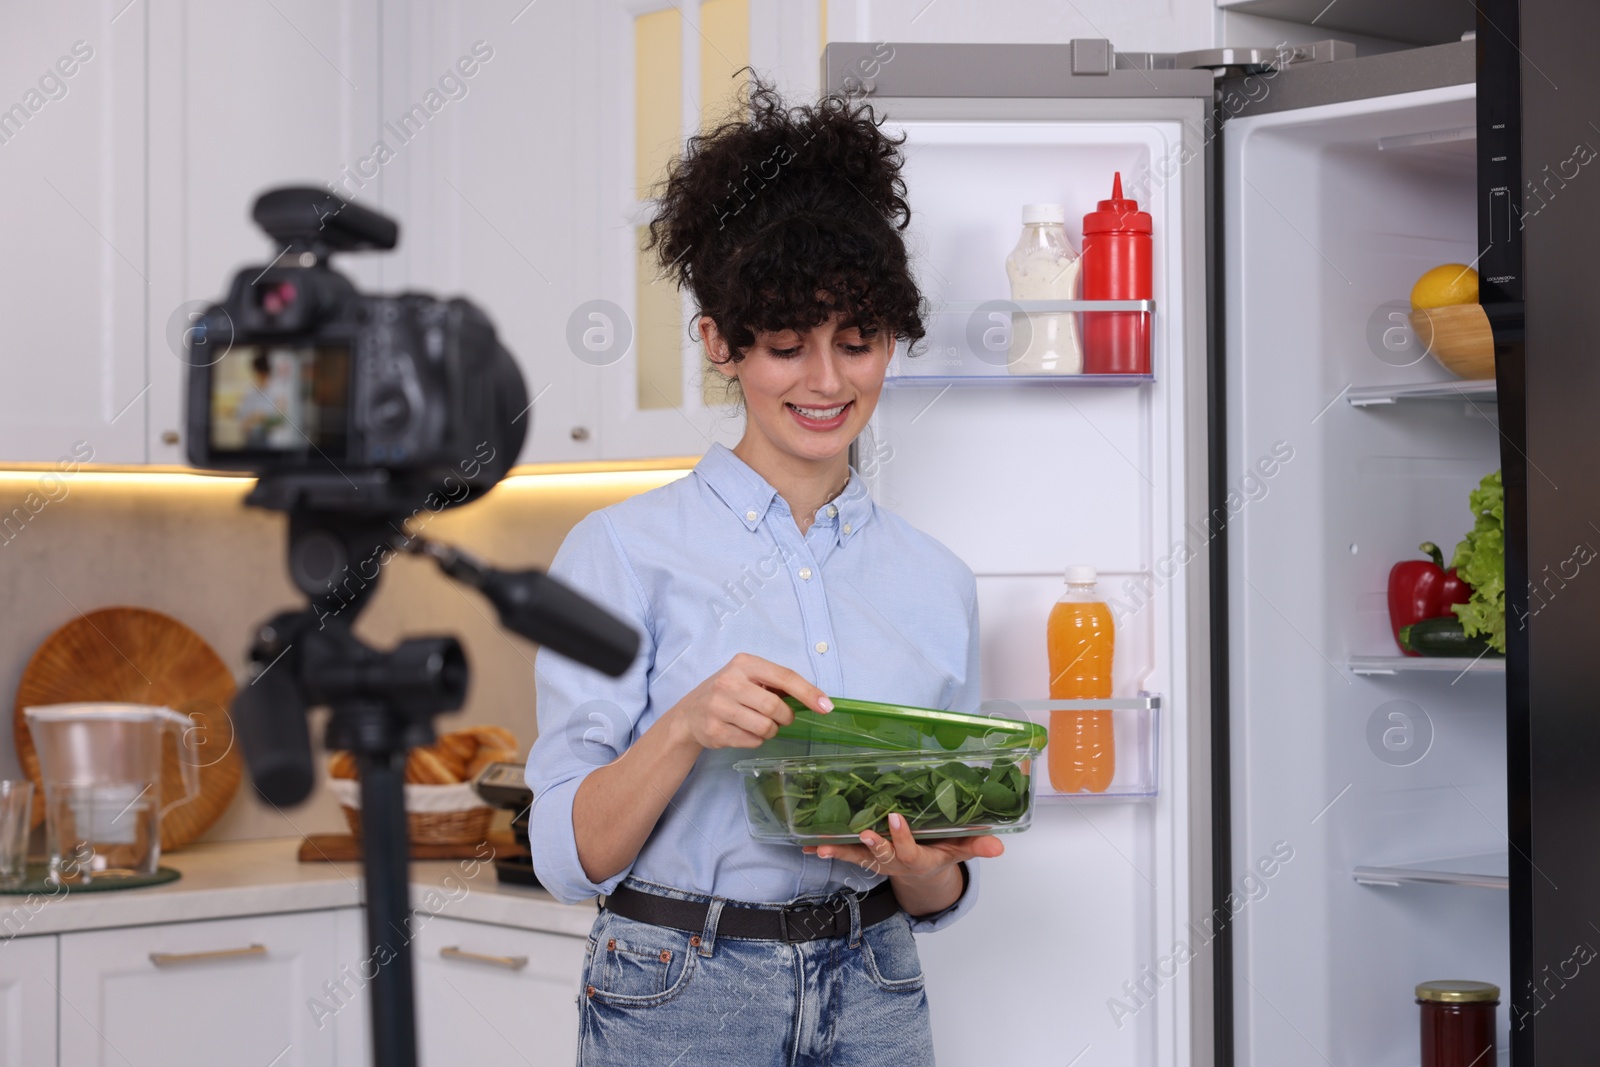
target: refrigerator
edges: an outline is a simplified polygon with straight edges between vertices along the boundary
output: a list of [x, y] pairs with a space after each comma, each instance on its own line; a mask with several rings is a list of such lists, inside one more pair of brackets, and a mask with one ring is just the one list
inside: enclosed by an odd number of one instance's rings
[[[1597, 17], [1568, 3], [1481, 3], [1477, 39], [1359, 59], [1343, 44], [1123, 56], [1104, 40], [1053, 45], [830, 43], [823, 57], [825, 87], [862, 93], [904, 145], [909, 250], [929, 307], [926, 339], [896, 353], [877, 411], [854, 456], [878, 501], [952, 548], [978, 575], [985, 711], [1047, 719], [1046, 621], [1069, 564], [1093, 564], [1117, 622], [1114, 699], [1118, 774], [1105, 794], [1054, 795], [1042, 784], [1032, 827], [983, 868], [981, 906], [959, 923], [921, 940], [940, 1062], [1173, 1067], [1180, 1065], [1407, 1067], [1420, 1063], [1415, 985], [1442, 978], [1497, 984], [1499, 1063], [1588, 1063], [1600, 982], [1583, 971], [1600, 934], [1600, 876], [1591, 842], [1600, 835], [1600, 730], [1586, 701], [1596, 667], [1583, 649], [1583, 614], [1600, 591], [1571, 576], [1530, 615], [1527, 582], [1600, 535], [1581, 389], [1596, 378], [1581, 344], [1594, 301], [1580, 297], [1596, 199], [1567, 168], [1549, 226], [1533, 226], [1523, 204], [1523, 145], [1600, 138], [1570, 105], [1595, 79], [1575, 42]], [[1011, 303], [1005, 260], [1020, 231], [1022, 204], [1062, 203], [1070, 241], [1081, 250], [1080, 218], [1109, 196], [1114, 173], [1153, 221], [1150, 302], [1112, 306], [1149, 319], [1149, 375], [1022, 375], [1007, 365], [1005, 324], [1053, 310], [1106, 314], [1106, 306]], [[1404, 658], [1390, 633], [1385, 590], [1390, 567], [1433, 540], [1448, 554], [1473, 524], [1468, 494], [1495, 468], [1505, 469], [1510, 639], [1506, 658]], [[1496, 347], [1498, 380], [1462, 381], [1438, 365], [1408, 327], [1409, 290], [1424, 270], [1449, 262], [1476, 264]], [[1549, 55], [1562, 74], [1533, 114], [1533, 55]], [[1523, 256], [1529, 278], [1561, 278], [1562, 305], [1523, 295]]]

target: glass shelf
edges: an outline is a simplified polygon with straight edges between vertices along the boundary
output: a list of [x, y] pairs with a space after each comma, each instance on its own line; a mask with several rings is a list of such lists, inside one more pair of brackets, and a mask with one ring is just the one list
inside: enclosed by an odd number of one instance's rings
[[[1114, 744], [1114, 773], [1107, 788], [1100, 792], [1062, 792], [1051, 785], [1047, 771], [1038, 778], [1036, 798], [1042, 800], [1142, 800], [1156, 797], [1159, 792], [1159, 748], [1161, 695], [1144, 693], [1135, 697], [1079, 700], [993, 700], [984, 702], [980, 713], [1011, 718], [1022, 718], [1048, 726], [1051, 712], [1098, 711], [1111, 715]], [[1048, 769], [1050, 749], [1048, 743], [1038, 757]]]
[[1393, 887], [1418, 884], [1451, 885], [1504, 890], [1508, 888], [1508, 851], [1501, 851], [1392, 865], [1358, 866], [1353, 871], [1354, 880], [1363, 885]]
[[1464, 657], [1413, 657], [1412, 656], [1353, 656], [1347, 661], [1351, 672], [1359, 676], [1390, 676], [1409, 673], [1449, 673], [1457, 675], [1465, 673], [1504, 675], [1507, 664], [1503, 656], [1485, 655], [1476, 659]]
[[997, 299], [985, 301], [951, 301], [935, 304], [927, 324], [928, 333], [914, 357], [901, 350], [891, 361], [885, 381], [886, 386], [917, 386], [1051, 384], [1074, 387], [1124, 387], [1141, 385], [1155, 380], [1154, 351], [1151, 355], [1151, 374], [1093, 374], [1015, 373], [1009, 369], [1009, 328], [1017, 314], [1072, 314], [1078, 317], [1075, 326], [1080, 339], [1083, 333], [1083, 316], [1108, 313], [1137, 314], [1145, 316], [1145, 335], [1153, 345], [1155, 300], [1019, 300]]
[[1465, 401], [1477, 404], [1497, 404], [1497, 386], [1493, 379], [1478, 380], [1452, 379], [1440, 381], [1379, 386], [1352, 387], [1345, 394], [1348, 404], [1358, 408], [1395, 405], [1403, 401]]

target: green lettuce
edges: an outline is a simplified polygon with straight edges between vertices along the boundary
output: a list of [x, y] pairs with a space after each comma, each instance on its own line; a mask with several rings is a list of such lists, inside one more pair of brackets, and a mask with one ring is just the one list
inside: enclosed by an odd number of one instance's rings
[[1452, 609], [1462, 622], [1464, 632], [1469, 636], [1483, 636], [1493, 649], [1503, 654], [1506, 650], [1504, 500], [1500, 470], [1496, 471], [1482, 479], [1479, 487], [1470, 493], [1469, 504], [1475, 518], [1475, 526], [1456, 547], [1451, 564], [1460, 578], [1471, 586], [1472, 594], [1468, 603], [1455, 605]]

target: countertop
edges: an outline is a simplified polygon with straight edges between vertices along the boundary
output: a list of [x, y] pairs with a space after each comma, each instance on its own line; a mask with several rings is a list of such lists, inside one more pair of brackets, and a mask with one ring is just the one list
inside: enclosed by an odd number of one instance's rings
[[[55, 895], [0, 895], [0, 939], [72, 931], [360, 906], [363, 899], [360, 863], [298, 862], [299, 838], [280, 839], [193, 845], [162, 857], [162, 865], [177, 869], [183, 877], [172, 883], [137, 889]], [[414, 910], [459, 919], [580, 937], [587, 936], [597, 912], [594, 903], [563, 905], [543, 890], [499, 884], [489, 849], [485, 846], [482, 859], [417, 862], [411, 866], [411, 905]]]

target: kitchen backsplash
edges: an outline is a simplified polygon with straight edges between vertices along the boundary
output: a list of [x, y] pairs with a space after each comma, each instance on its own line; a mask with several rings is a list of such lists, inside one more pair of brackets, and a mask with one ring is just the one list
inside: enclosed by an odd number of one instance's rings
[[[198, 632], [240, 677], [251, 628], [275, 612], [301, 602], [285, 573], [285, 518], [241, 505], [248, 481], [184, 476], [78, 474], [40, 494], [37, 473], [0, 473], [0, 516], [22, 507], [28, 522], [7, 524], [0, 536], [0, 603], [0, 690], [13, 698], [28, 659], [49, 634], [81, 613], [116, 605], [150, 608], [172, 616]], [[533, 663], [536, 647], [495, 627], [489, 605], [476, 593], [447, 580], [430, 562], [401, 556], [386, 566], [379, 590], [361, 617], [357, 633], [382, 648], [413, 634], [455, 634], [465, 646], [472, 672], [470, 694], [462, 712], [438, 717], [440, 729], [488, 722], [514, 731], [524, 755], [535, 734]], [[437, 514], [426, 525], [427, 536], [458, 545], [503, 568], [546, 567], [569, 529], [588, 512], [679, 477], [682, 470], [532, 475], [510, 479], [470, 506]], [[293, 836], [346, 829], [343, 817], [322, 782], [305, 805], [281, 813], [258, 801], [247, 779], [227, 811], [200, 840], [231, 840]], [[0, 777], [20, 776], [10, 730], [0, 730]], [[31, 492], [39, 510], [24, 507]]]

